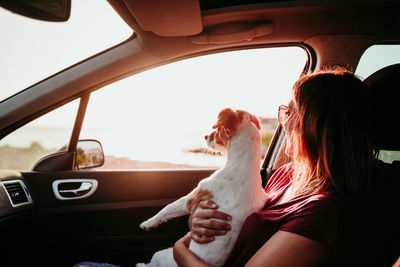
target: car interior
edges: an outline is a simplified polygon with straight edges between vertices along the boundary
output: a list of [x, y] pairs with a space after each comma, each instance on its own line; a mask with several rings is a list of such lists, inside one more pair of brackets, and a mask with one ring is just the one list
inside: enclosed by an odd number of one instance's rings
[[[135, 32], [127, 40], [65, 69], [0, 102], [0, 140], [26, 124], [74, 100], [80, 101], [69, 143], [65, 149], [42, 158], [28, 171], [0, 170], [0, 231], [3, 242], [0, 266], [70, 266], [83, 261], [106, 262], [129, 267], [138, 262], [148, 262], [154, 252], [171, 246], [189, 231], [186, 216], [174, 219], [149, 232], [144, 231], [138, 227], [141, 222], [157, 213], [162, 207], [188, 193], [204, 178], [213, 173], [215, 169], [108, 170], [92, 168], [104, 164], [103, 148], [96, 140], [81, 140], [80, 135], [86, 111], [92, 93], [120, 80], [154, 68], [187, 59], [230, 51], [291, 46], [301, 47], [308, 56], [303, 74], [333, 67], [344, 67], [354, 72], [364, 52], [373, 45], [400, 45], [400, 2], [393, 0], [346, 1], [332, 0], [321, 1], [309, 0], [236, 0], [232, 1], [182, 0], [170, 1], [108, 0], [109, 5]], [[363, 221], [356, 247], [349, 248], [344, 257], [337, 261], [337, 266], [392, 266], [400, 256], [399, 201], [398, 194], [400, 171], [400, 161], [394, 159], [389, 162], [379, 161], [373, 184], [373, 200]], [[371, 128], [377, 157], [386, 151], [400, 152], [399, 134], [397, 124], [399, 113], [398, 107], [400, 76], [400, 63], [377, 70], [365, 79], [370, 94]], [[284, 133], [278, 124], [260, 168], [264, 186], [275, 170], [290, 160], [284, 153]], [[79, 165], [77, 157], [78, 146], [84, 146], [85, 141], [87, 146], [95, 145], [100, 150], [99, 161], [88, 168]]]

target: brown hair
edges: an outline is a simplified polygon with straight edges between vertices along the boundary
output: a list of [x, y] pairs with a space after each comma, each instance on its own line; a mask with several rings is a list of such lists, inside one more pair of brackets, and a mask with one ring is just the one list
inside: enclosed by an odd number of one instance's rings
[[372, 152], [369, 137], [367, 110], [367, 90], [364, 84], [350, 72], [345, 70], [329, 70], [303, 76], [295, 84], [293, 90], [293, 98], [295, 109], [294, 115], [290, 117], [292, 130], [288, 135], [293, 151], [294, 173], [292, 182], [295, 196], [321, 192], [326, 189], [334, 190], [346, 198], [355, 202], [360, 202], [368, 195], [370, 188], [370, 183]]

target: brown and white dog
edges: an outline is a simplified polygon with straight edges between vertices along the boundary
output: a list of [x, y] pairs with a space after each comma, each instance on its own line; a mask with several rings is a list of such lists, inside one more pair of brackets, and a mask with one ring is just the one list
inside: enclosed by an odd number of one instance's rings
[[[267, 196], [262, 187], [260, 173], [261, 150], [260, 123], [257, 117], [245, 111], [226, 108], [221, 111], [218, 116], [218, 121], [213, 127], [215, 131], [205, 137], [208, 146], [221, 152], [227, 151], [227, 161], [225, 166], [213, 173], [210, 177], [203, 179], [195, 189], [187, 195], [168, 205], [153, 217], [139, 225], [142, 229], [149, 230], [173, 218], [189, 214], [195, 210], [201, 200], [211, 200], [218, 204], [220, 210], [232, 216], [231, 225], [233, 229], [223, 236], [216, 236], [214, 241], [207, 244], [199, 244], [191, 240], [189, 249], [211, 266], [222, 266], [229, 255], [237, 238], [245, 219], [252, 213], [261, 209], [265, 204]], [[172, 248], [156, 252], [148, 266], [177, 266], [172, 256]]]

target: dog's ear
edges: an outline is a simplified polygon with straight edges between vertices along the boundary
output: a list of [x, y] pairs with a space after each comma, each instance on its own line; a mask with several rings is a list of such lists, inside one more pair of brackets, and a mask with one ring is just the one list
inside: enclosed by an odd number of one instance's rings
[[239, 110], [235, 112], [239, 115], [240, 120], [244, 120], [243, 119], [246, 115], [244, 114], [248, 114], [249, 118], [249, 120], [259, 129], [257, 130], [261, 130], [262, 126], [258, 118], [254, 115], [249, 113], [242, 110]]
[[219, 114], [217, 123], [211, 128], [215, 129], [220, 127], [224, 127], [229, 132], [236, 130], [239, 125], [240, 125], [241, 119], [237, 113], [233, 110], [230, 108], [224, 108]]
[[262, 127], [260, 122], [258, 118], [255, 116], [251, 114], [250, 115], [250, 119], [255, 125], [258, 129], [259, 130], [261, 130]]

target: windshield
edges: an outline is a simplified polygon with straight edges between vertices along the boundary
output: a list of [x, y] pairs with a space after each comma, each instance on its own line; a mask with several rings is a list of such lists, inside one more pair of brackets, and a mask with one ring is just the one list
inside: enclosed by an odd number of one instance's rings
[[71, 5], [71, 12], [70, 19], [66, 22], [46, 22], [20, 16], [0, 7], [0, 33], [1, 37], [0, 48], [0, 101], [80, 61], [119, 43], [130, 37], [133, 31], [117, 14], [107, 1], [89, 0], [82, 1], [74, 0]]

